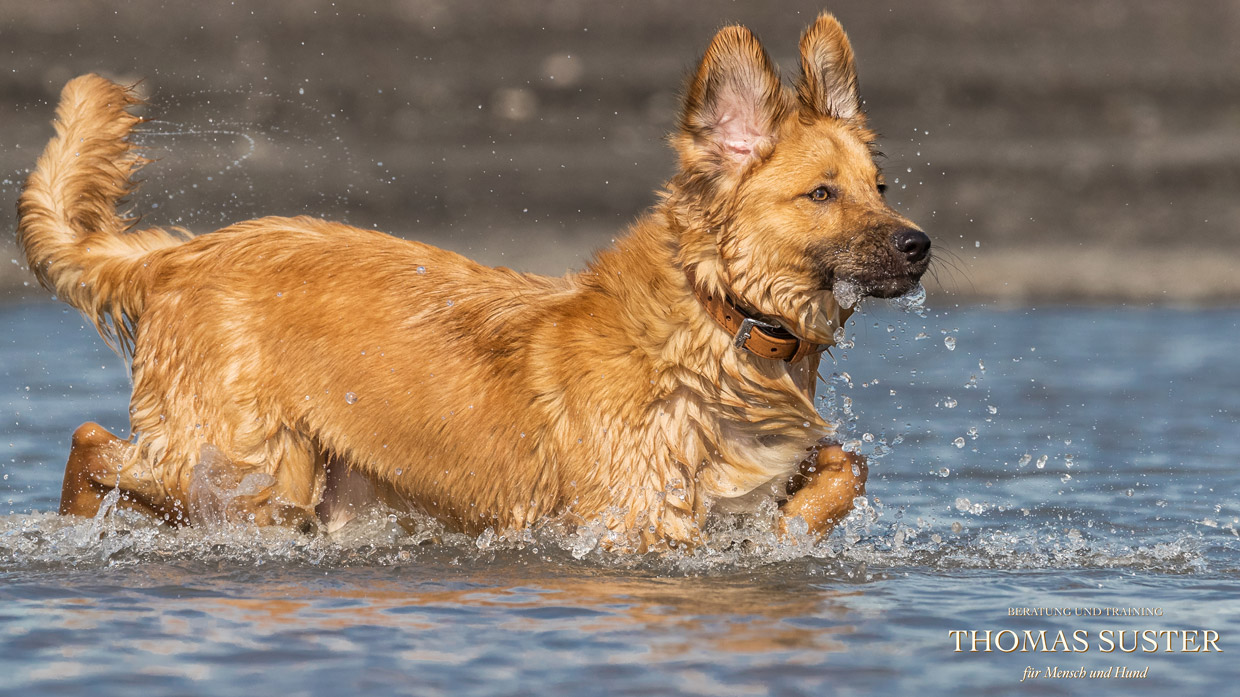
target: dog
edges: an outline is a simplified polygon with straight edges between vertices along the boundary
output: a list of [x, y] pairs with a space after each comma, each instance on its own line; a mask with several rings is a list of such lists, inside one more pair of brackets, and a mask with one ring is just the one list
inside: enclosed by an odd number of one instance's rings
[[874, 140], [862, 111], [851, 45], [836, 18], [824, 12], [801, 36], [796, 87], [787, 87], [756, 36], [740, 25], [719, 30], [689, 80], [672, 142], [679, 164], [654, 206], [581, 272], [554, 279], [481, 265], [454, 253], [381, 233], [307, 217], [255, 219], [195, 237], [180, 229], [141, 229], [118, 209], [144, 159], [129, 140], [138, 100], [132, 91], [93, 74], [67, 83], [57, 111], [56, 131], [20, 196], [18, 241], [41, 285], [82, 312], [132, 366], [131, 440], [122, 440], [90, 422], [74, 432], [59, 511], [90, 517], [114, 489], [121, 505], [174, 524], [237, 523], [335, 529], [368, 504], [435, 518], [463, 533], [506, 532], [553, 521], [604, 526], [611, 547], [637, 551], [691, 547], [700, 542], [711, 511], [777, 511], [772, 522], [783, 536], [828, 534], [865, 491], [866, 461], [836, 444], [834, 429], [813, 407], [819, 357], [852, 312], [832, 292], [844, 283], [874, 297], [894, 297], [914, 289], [930, 261], [930, 237], [886, 203]]

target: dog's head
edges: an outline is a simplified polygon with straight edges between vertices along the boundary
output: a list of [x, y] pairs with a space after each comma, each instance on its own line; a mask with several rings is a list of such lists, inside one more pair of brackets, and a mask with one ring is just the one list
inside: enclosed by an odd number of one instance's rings
[[801, 337], [828, 344], [838, 310], [832, 291], [849, 283], [859, 294], [893, 298], [913, 289], [930, 262], [930, 238], [885, 202], [883, 177], [875, 161], [875, 134], [867, 129], [860, 101], [852, 50], [842, 28], [832, 15], [823, 13], [800, 40], [801, 71], [795, 90], [787, 89], [757, 38], [743, 26], [726, 27], [715, 36], [688, 86], [678, 131], [672, 136], [681, 167], [668, 192], [685, 230], [680, 261], [698, 267], [697, 277], [720, 285], [757, 311], [777, 319]]

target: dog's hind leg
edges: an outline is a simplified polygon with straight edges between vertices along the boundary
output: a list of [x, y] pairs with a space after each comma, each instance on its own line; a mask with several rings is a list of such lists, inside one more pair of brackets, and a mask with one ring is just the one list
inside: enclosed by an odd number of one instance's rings
[[300, 530], [310, 530], [316, 526], [312, 506], [288, 504], [278, 493], [277, 479], [260, 469], [232, 462], [211, 445], [204, 445], [188, 479], [188, 487], [176, 484], [176, 479], [159, 480], [153, 473], [161, 468], [152, 469], [137, 456], [135, 444], [117, 437], [97, 424], [88, 421], [75, 431], [63, 481], [59, 513], [90, 518], [97, 514], [105, 496], [114, 489], [120, 489], [117, 507], [139, 512], [175, 525], [193, 523], [210, 525], [229, 524], [287, 525]]
[[[132, 452], [133, 444], [117, 437], [96, 423], [86, 422], [75, 431], [62, 485], [59, 514], [92, 517], [97, 514], [106, 494], [121, 484], [120, 472]], [[122, 484], [119, 507], [138, 511], [153, 517], [162, 517], [160, 510], [146, 497], [150, 492], [126, 489]]]
[[854, 497], [864, 495], [868, 469], [865, 457], [844, 451], [837, 443], [821, 446], [815, 456], [804, 462], [792, 485], [795, 489], [792, 495], [783, 505], [779, 522], [779, 532], [782, 537], [788, 537], [791, 521], [798, 518], [806, 523], [811, 534], [819, 537], [827, 535], [852, 510]]

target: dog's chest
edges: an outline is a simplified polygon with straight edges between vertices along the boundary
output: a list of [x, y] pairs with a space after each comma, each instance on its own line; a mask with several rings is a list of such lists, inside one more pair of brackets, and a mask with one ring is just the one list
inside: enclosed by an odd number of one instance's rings
[[681, 393], [671, 400], [667, 412], [673, 423], [666, 424], [663, 432], [671, 437], [672, 456], [683, 462], [696, 464], [696, 481], [700, 496], [724, 505], [730, 500], [743, 508], [750, 508], [744, 502], [752, 499], [751, 493], [759, 493], [758, 501], [771, 493], [778, 496], [788, 478], [808, 455], [811, 448], [831, 433], [831, 428], [817, 414], [764, 420], [745, 409], [723, 408], [717, 403]]

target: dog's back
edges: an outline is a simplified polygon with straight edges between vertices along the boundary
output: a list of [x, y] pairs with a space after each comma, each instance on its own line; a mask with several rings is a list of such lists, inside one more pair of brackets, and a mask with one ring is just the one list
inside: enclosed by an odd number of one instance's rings
[[[538, 409], [530, 328], [555, 311], [558, 297], [571, 293], [565, 282], [485, 267], [447, 251], [369, 231], [307, 218], [265, 218], [230, 227], [152, 256], [153, 278], [142, 322], [143, 334], [134, 356], [132, 421], [140, 445], [172, 481], [187, 481], [203, 443], [225, 451], [233, 467], [264, 472], [277, 478], [276, 496], [309, 509], [322, 494], [324, 458], [329, 456], [383, 482], [397, 477], [415, 483], [409, 504], [474, 531], [488, 526], [496, 516], [538, 500], [534, 516], [556, 505], [557, 488], [536, 480], [536, 470], [515, 461], [522, 440], [535, 450], [551, 420]], [[185, 493], [185, 484], [167, 493], [173, 498]]]

